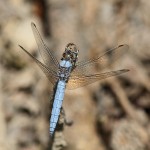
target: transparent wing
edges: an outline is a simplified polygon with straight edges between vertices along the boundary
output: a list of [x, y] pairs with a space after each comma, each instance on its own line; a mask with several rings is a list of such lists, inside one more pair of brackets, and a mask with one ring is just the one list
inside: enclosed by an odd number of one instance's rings
[[37, 64], [45, 74], [49, 80], [54, 86], [55, 84], [58, 79], [56, 70], [53, 70], [49, 67], [48, 67], [42, 63], [38, 60], [31, 54], [21, 46], [19, 45], [23, 51], [27, 53]]
[[96, 57], [92, 59], [90, 59], [86, 61], [82, 61], [78, 63], [77, 64], [76, 68], [72, 71], [72, 76], [75, 75], [75, 76], [80, 75], [78, 76], [82, 75], [86, 75], [85, 76], [92, 73], [93, 72], [95, 72], [95, 67], [101, 68], [99, 69], [101, 70], [109, 66], [115, 62], [119, 57], [120, 59], [122, 55], [126, 53], [129, 48], [129, 46], [125, 44], [124, 45], [120, 45], [114, 48], [109, 50], [103, 54], [101, 54]]
[[52, 53], [50, 49], [47, 47], [42, 39], [38, 30], [35, 24], [33, 23], [31, 23], [32, 30], [37, 44], [38, 45], [38, 49], [40, 53], [41, 57], [42, 55], [43, 60], [46, 65], [47, 66], [49, 66], [53, 69], [51, 70], [55, 70], [57, 73], [57, 71], [59, 64], [58, 60], [56, 58]]
[[123, 70], [120, 70], [108, 72], [97, 74], [84, 75], [76, 76], [70, 76], [69, 80], [67, 84], [67, 89], [74, 89], [90, 84], [95, 82], [99, 80], [105, 79], [109, 77], [116, 76], [126, 72], [130, 70], [125, 69], [121, 69]]

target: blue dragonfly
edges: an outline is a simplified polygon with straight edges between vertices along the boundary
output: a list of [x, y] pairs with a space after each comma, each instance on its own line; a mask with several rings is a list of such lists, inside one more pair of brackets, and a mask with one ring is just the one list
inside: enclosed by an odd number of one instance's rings
[[124, 69], [120, 70], [101, 73], [93, 73], [95, 69], [95, 65], [99, 65], [102, 69], [106, 67], [106, 61], [105, 56], [115, 54], [113, 60], [117, 59], [119, 53], [123, 53], [127, 51], [128, 49], [128, 45], [120, 45], [108, 51], [101, 55], [96, 56], [95, 58], [78, 62], [78, 55], [79, 51], [77, 47], [74, 43], [70, 43], [66, 45], [65, 50], [62, 55], [60, 62], [57, 59], [53, 54], [51, 50], [47, 47], [43, 41], [39, 32], [35, 24], [31, 23], [32, 30], [37, 43], [40, 54], [41, 55], [44, 62], [44, 63], [41, 62], [21, 46], [19, 45], [25, 53], [27, 53], [37, 64], [40, 67], [54, 87], [54, 91], [53, 102], [50, 120], [50, 129], [49, 131], [51, 136], [53, 136], [59, 117], [64, 97], [65, 89], [75, 89], [92, 83], [106, 78], [114, 76], [119, 75], [128, 71], [130, 71], [128, 69]]

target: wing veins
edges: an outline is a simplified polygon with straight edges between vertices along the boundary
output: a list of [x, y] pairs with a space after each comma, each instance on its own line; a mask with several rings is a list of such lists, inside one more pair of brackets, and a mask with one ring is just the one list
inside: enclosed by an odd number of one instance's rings
[[[126, 49], [127, 51], [129, 47], [129, 46], [125, 44], [124, 45], [120, 45], [116, 47], [111, 49], [104, 53], [99, 55], [100, 56], [84, 61], [82, 61], [78, 63], [77, 64], [76, 68], [72, 71], [72, 74], [77, 75], [85, 75], [90, 73], [90, 71], [91, 73], [93, 68], [93, 70], [96, 68], [94, 68], [96, 64], [100, 65], [101, 69], [105, 68], [106, 67], [108, 66], [105, 66], [109, 64], [107, 63], [108, 64], [103, 64], [106, 63], [106, 59], [103, 57], [108, 55], [106, 54], [114, 54], [116, 51], [117, 49], [120, 50], [116, 52], [120, 52], [120, 51], [123, 52], [121, 50], [125, 50], [123, 51], [124, 53]], [[114, 61], [118, 59], [116, 57]], [[122, 47], [124, 49], [119, 49]]]
[[[58, 61], [54, 56], [50, 50], [46, 45], [41, 37], [41, 36], [35, 24], [33, 23], [31, 23], [32, 30], [37, 44], [39, 49], [39, 51], [45, 63], [45, 64], [50, 65], [54, 68], [52, 69], [57, 69], [59, 65], [59, 62]], [[52, 60], [53, 61], [49, 60], [49, 62], [45, 57], [44, 55], [47, 54], [48, 54], [48, 55]]]
[[56, 81], [54, 80], [58, 79], [55, 77], [57, 77], [57, 73], [55, 71], [51, 71], [51, 69], [52, 68], [48, 67], [42, 63], [31, 54], [21, 46], [19, 45], [21, 49], [29, 55], [38, 65], [42, 70], [53, 85], [54, 85]]
[[105, 79], [109, 77], [116, 76], [129, 71], [128, 69], [123, 69], [121, 70], [106, 72], [98, 74], [81, 75], [79, 76], [70, 76], [70, 80], [68, 81], [67, 88], [70, 89], [76, 89], [76, 88], [84, 86], [95, 82], [99, 80]]

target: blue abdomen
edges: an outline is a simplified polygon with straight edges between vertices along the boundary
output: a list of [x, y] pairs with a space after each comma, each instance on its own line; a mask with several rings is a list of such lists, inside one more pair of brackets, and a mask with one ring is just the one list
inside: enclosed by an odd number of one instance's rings
[[50, 123], [50, 133], [52, 136], [56, 127], [56, 125], [58, 121], [59, 116], [61, 107], [62, 107], [62, 103], [64, 98], [65, 87], [66, 85], [65, 81], [59, 81], [57, 87], [56, 93], [55, 94], [53, 106], [51, 114]]

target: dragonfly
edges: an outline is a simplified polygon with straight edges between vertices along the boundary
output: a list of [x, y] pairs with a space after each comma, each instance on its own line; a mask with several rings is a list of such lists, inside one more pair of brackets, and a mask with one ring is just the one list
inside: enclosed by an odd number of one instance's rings
[[79, 50], [75, 44], [73, 43], [68, 43], [65, 48], [65, 50], [62, 55], [60, 62], [58, 61], [56, 57], [51, 50], [47, 47], [42, 38], [35, 24], [31, 23], [32, 30], [37, 44], [39, 52], [43, 60], [43, 63], [36, 58], [25, 49], [21, 46], [19, 45], [24, 52], [30, 56], [33, 60], [41, 69], [47, 77], [51, 83], [53, 87], [53, 92], [54, 92], [52, 108], [50, 120], [50, 125], [49, 132], [51, 136], [53, 136], [55, 132], [56, 127], [59, 117], [62, 106], [63, 101], [65, 92], [65, 89], [75, 89], [95, 82], [99, 80], [105, 79], [109, 77], [116, 76], [129, 71], [128, 69], [124, 69], [113, 71], [98, 73], [100, 72], [94, 72], [95, 68], [94, 66], [98, 64], [101, 68], [105, 68], [106, 66], [105, 56], [111, 54], [115, 54], [114, 60], [117, 59], [119, 53], [128, 51], [128, 45], [124, 44], [125, 45], [118, 45], [118, 46], [107, 51], [103, 54], [102, 55], [100, 54], [95, 57], [91, 59], [85, 60], [78, 62], [78, 58]]

